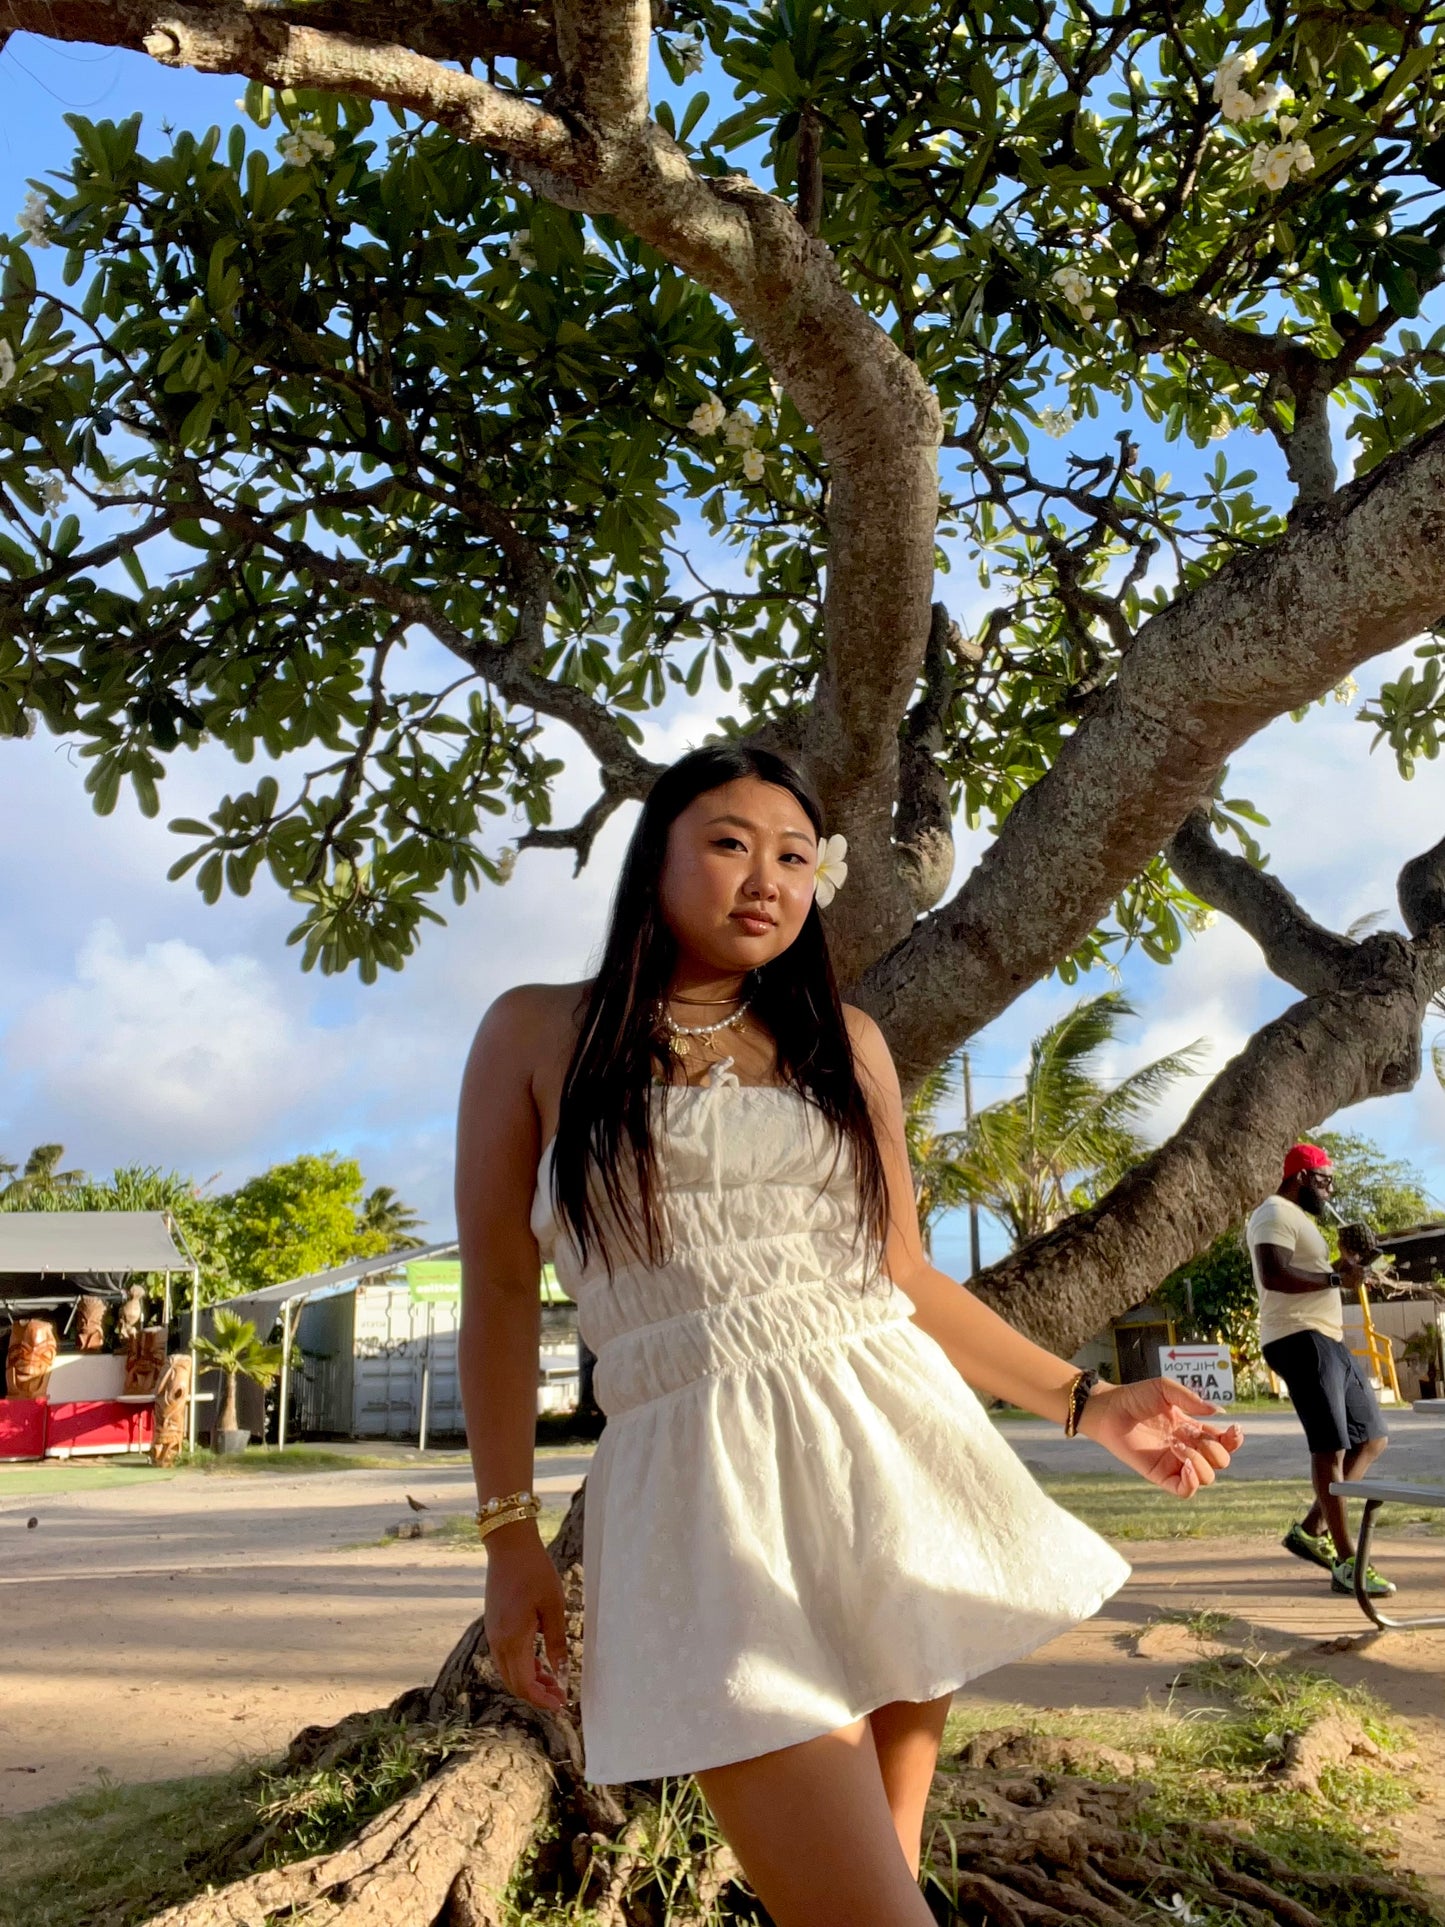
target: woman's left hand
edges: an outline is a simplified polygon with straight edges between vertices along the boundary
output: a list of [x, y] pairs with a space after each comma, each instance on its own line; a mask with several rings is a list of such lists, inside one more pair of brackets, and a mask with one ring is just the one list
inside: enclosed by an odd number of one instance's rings
[[1217, 1410], [1197, 1394], [1173, 1380], [1162, 1377], [1124, 1385], [1098, 1388], [1084, 1404], [1078, 1432], [1103, 1446], [1130, 1469], [1181, 1498], [1192, 1497], [1201, 1485], [1209, 1485], [1243, 1443], [1243, 1430], [1237, 1423], [1221, 1428], [1200, 1423], [1200, 1417], [1212, 1415]]

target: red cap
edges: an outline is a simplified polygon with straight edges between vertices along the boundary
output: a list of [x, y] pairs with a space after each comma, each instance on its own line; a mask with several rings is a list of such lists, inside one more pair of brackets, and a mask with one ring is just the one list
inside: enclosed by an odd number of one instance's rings
[[1285, 1157], [1283, 1174], [1285, 1181], [1304, 1171], [1332, 1169], [1332, 1161], [1324, 1148], [1308, 1143], [1298, 1143], [1291, 1148]]

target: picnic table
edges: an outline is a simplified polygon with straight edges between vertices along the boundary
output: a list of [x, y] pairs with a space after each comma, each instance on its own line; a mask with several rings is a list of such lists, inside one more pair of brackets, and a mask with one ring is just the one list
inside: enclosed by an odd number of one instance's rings
[[1383, 1479], [1364, 1478], [1360, 1480], [1333, 1482], [1330, 1493], [1343, 1498], [1358, 1498], [1365, 1502], [1358, 1533], [1354, 1575], [1355, 1598], [1365, 1615], [1382, 1631], [1445, 1626], [1445, 1614], [1423, 1615], [1405, 1619], [1389, 1617], [1381, 1613], [1365, 1589], [1369, 1565], [1369, 1548], [1377, 1512], [1381, 1505], [1390, 1502], [1445, 1509], [1445, 1488]]

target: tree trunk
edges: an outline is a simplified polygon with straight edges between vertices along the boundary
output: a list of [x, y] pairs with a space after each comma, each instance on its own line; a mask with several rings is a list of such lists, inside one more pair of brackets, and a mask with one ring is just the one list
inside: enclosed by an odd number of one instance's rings
[[220, 1431], [233, 1431], [238, 1429], [237, 1388], [237, 1374], [233, 1372], [223, 1372], [224, 1388], [222, 1408], [216, 1423], [216, 1429]]

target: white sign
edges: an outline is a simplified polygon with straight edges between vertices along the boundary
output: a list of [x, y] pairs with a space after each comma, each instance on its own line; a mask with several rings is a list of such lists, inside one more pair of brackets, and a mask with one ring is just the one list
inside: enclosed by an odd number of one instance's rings
[[1227, 1406], [1234, 1401], [1234, 1376], [1231, 1352], [1227, 1345], [1218, 1344], [1196, 1345], [1164, 1345], [1159, 1346], [1159, 1373], [1187, 1387], [1212, 1404]]

